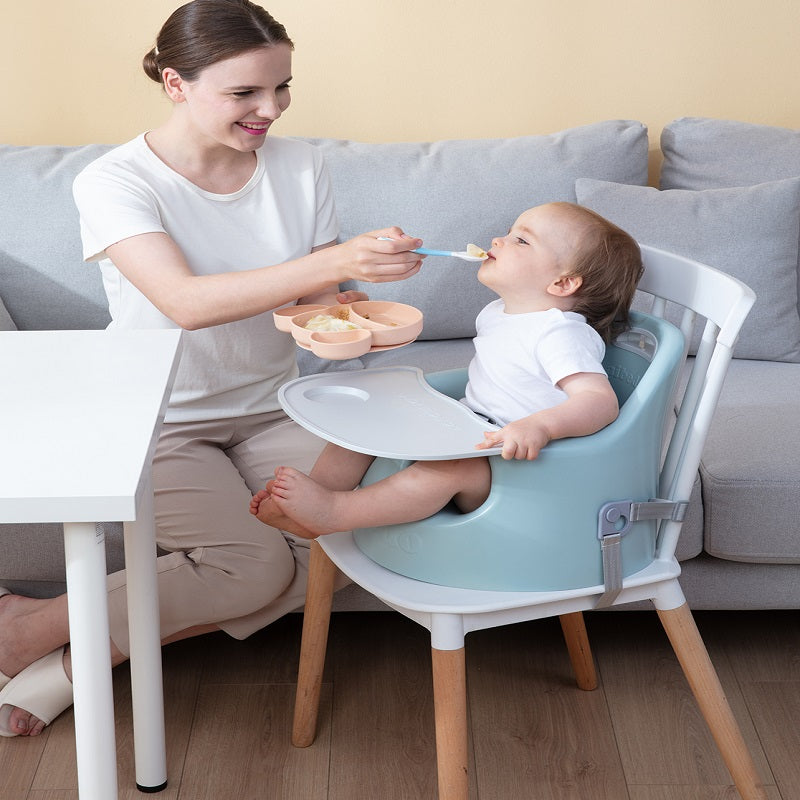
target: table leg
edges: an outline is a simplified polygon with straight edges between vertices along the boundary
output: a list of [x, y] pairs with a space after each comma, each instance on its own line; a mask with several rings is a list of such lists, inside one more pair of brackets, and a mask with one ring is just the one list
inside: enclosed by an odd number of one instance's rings
[[93, 523], [64, 523], [64, 533], [74, 699], [74, 709], [79, 797], [83, 800], [114, 800], [118, 797], [113, 695], [111, 672], [107, 602], [105, 545], [104, 532]]
[[127, 579], [130, 654], [136, 779], [137, 787], [144, 792], [159, 792], [167, 786], [165, 733], [158, 591], [156, 567], [156, 545], [152, 487], [146, 480], [137, 509], [137, 522], [124, 524], [124, 538]]

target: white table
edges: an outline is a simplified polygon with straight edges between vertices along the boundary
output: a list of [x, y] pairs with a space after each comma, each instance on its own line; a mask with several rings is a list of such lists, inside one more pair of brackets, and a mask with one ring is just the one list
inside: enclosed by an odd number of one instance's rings
[[74, 706], [79, 794], [82, 800], [114, 800], [118, 797], [115, 737], [105, 576], [105, 541], [99, 521], [123, 521], [128, 588], [136, 775], [137, 786], [153, 792], [166, 785], [166, 765], [154, 526], [150, 467], [155, 444], [176, 369], [180, 330], [146, 331], [41, 331], [0, 333], [0, 522], [62, 522], [64, 530], [74, 692]]

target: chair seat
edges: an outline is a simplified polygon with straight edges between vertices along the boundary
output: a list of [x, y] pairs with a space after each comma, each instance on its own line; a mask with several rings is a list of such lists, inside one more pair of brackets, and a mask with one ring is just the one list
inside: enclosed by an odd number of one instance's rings
[[[388, 570], [364, 554], [350, 531], [327, 535], [317, 540], [326, 554], [341, 572], [358, 581], [359, 585], [389, 606], [408, 616], [432, 632], [434, 616], [464, 615], [463, 624], [451, 642], [445, 631], [431, 641], [439, 649], [454, 649], [463, 645], [463, 634], [495, 626], [591, 609], [604, 590], [603, 583], [587, 587], [554, 591], [497, 591], [446, 586], [423, 582]], [[678, 562], [672, 559], [651, 559], [644, 568], [625, 578], [623, 591], [618, 602], [633, 602], [652, 599], [657, 590], [654, 586], [660, 582], [666, 586], [663, 601], [656, 606], [667, 608], [673, 605], [670, 585], [681, 574]], [[677, 604], [683, 601], [679, 594]]]

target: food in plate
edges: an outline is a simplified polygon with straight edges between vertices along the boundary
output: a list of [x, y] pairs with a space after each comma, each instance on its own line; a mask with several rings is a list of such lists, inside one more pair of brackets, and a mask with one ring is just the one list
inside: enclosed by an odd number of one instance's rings
[[360, 328], [361, 326], [339, 315], [335, 316], [328, 314], [319, 314], [310, 318], [303, 327], [312, 331], [341, 331], [352, 330]]

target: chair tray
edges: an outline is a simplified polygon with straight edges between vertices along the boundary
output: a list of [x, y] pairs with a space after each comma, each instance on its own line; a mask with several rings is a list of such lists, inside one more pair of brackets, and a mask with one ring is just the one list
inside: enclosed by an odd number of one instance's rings
[[476, 451], [475, 446], [483, 440], [483, 432], [498, 427], [481, 418], [462, 403], [437, 391], [427, 383], [421, 370], [412, 366], [394, 366], [360, 371], [318, 374], [299, 378], [285, 384], [279, 391], [279, 401], [288, 415], [300, 425], [324, 439], [351, 450], [381, 457], [409, 460], [437, 460], [494, 455], [502, 452], [500, 447]]

